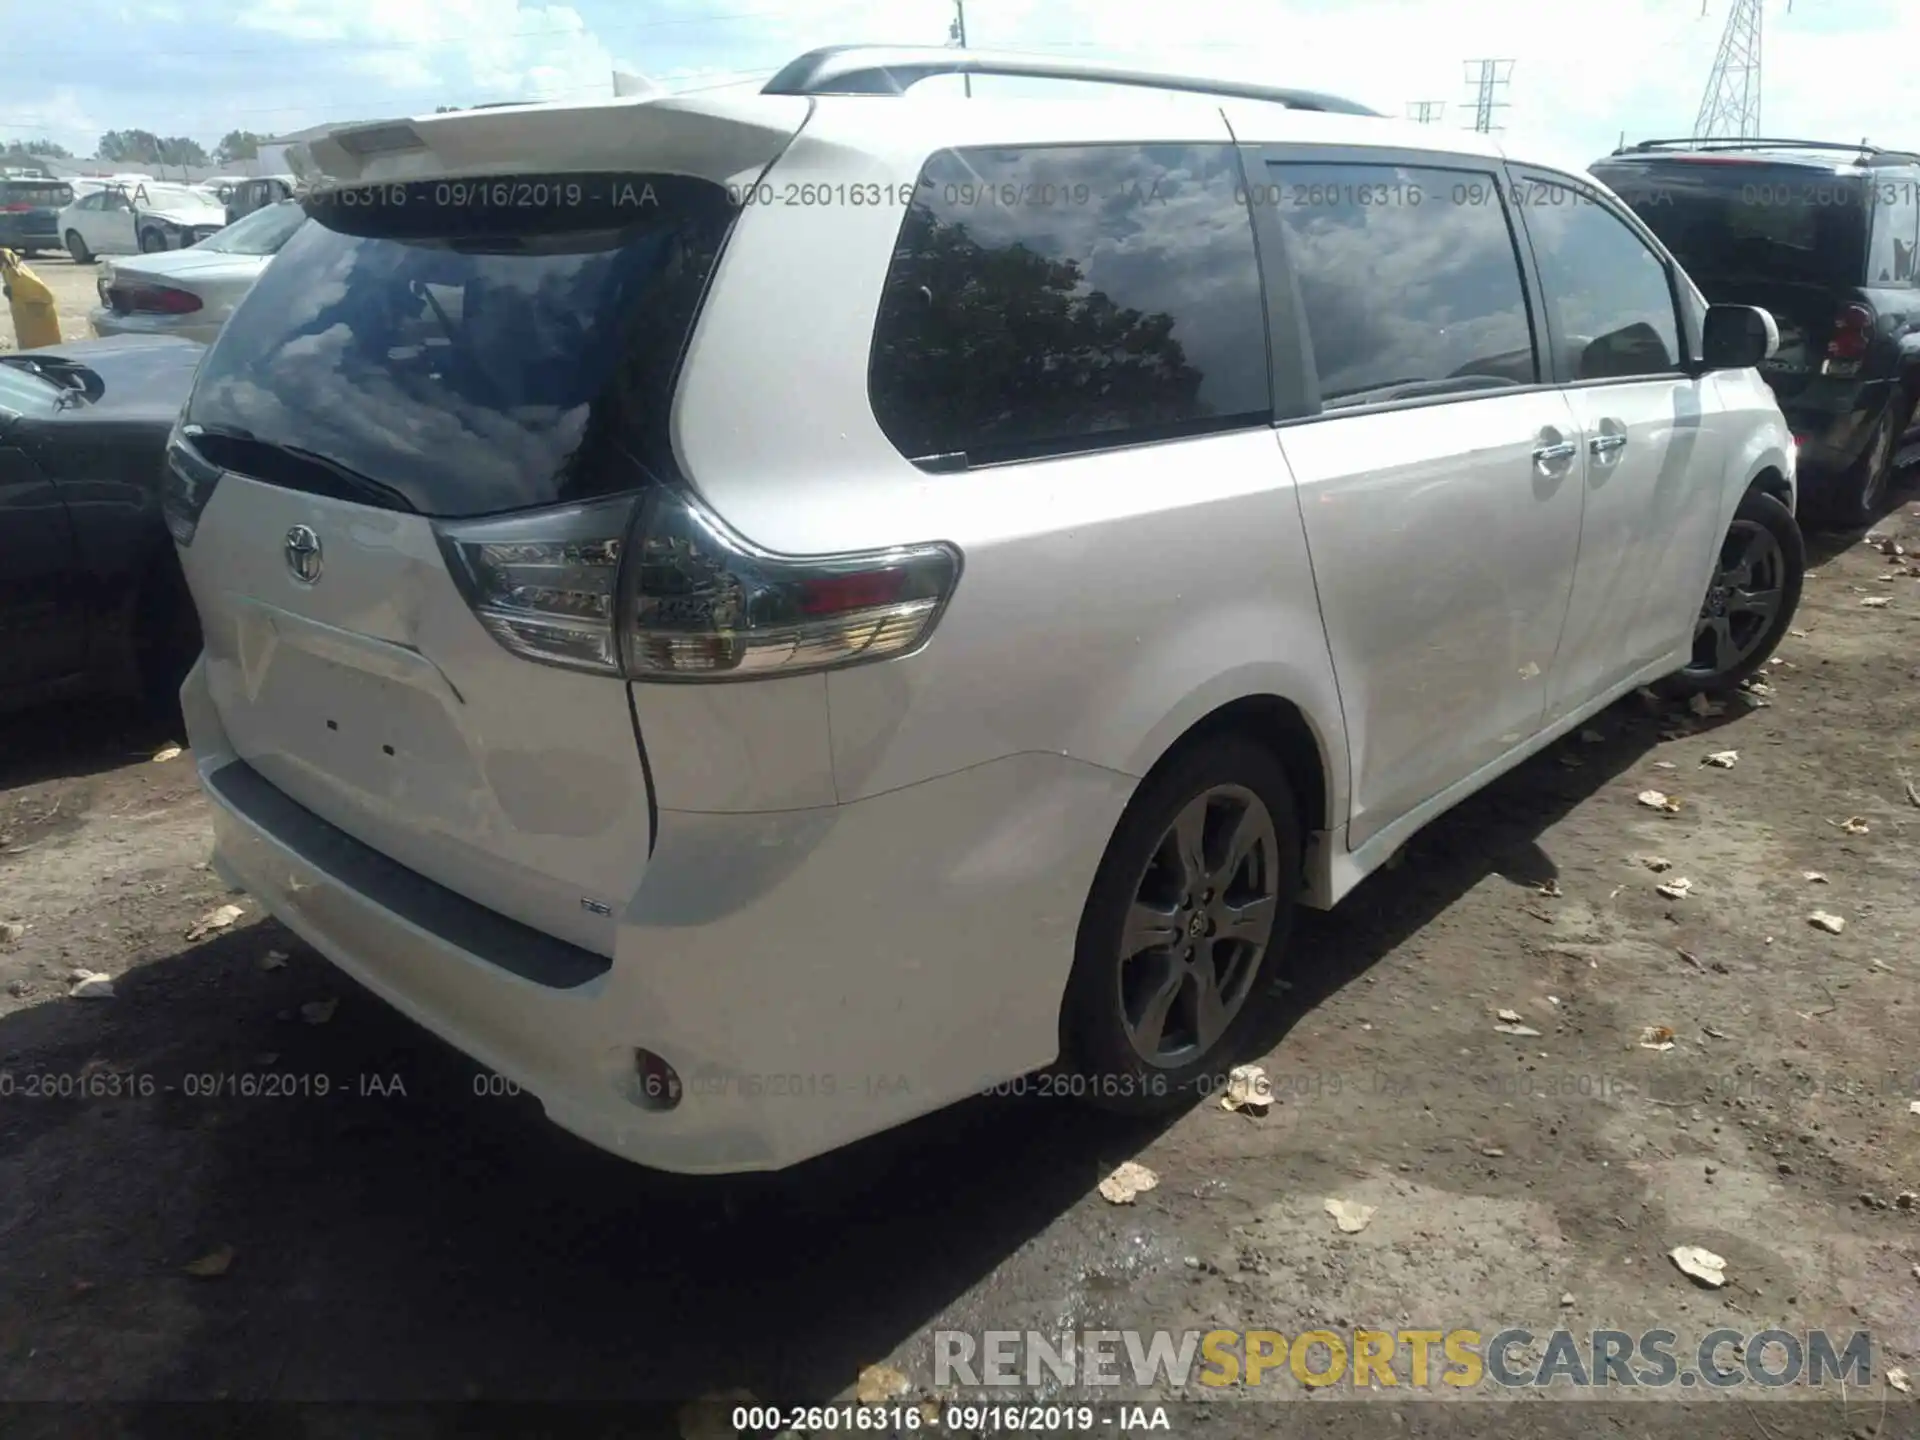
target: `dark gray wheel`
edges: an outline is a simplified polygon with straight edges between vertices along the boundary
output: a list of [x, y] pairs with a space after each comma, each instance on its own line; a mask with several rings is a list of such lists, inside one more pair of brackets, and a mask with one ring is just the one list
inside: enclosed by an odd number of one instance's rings
[[1280, 900], [1279, 847], [1274, 820], [1259, 796], [1240, 784], [1213, 785], [1190, 800], [1164, 831], [1137, 884], [1115, 955], [1116, 997], [1129, 1043], [1144, 1062], [1164, 1071], [1182, 1068], [1212, 1050], [1245, 1004], [1264, 953]]
[[78, 264], [90, 264], [94, 257], [77, 231], [69, 230], [65, 237], [66, 248], [73, 261]]
[[1766, 662], [1786, 630], [1798, 605], [1805, 566], [1804, 540], [1792, 515], [1777, 499], [1758, 491], [1750, 491], [1743, 499], [1725, 537], [1695, 625], [1693, 656], [1690, 664], [1674, 676], [1670, 685], [1682, 693], [1716, 693], [1733, 689]]
[[1268, 750], [1236, 734], [1200, 740], [1168, 759], [1142, 784], [1109, 845], [1084, 911], [1063, 1018], [1063, 1058], [1074, 1075], [1074, 1092], [1103, 1107], [1136, 1113], [1184, 1104], [1198, 1081], [1225, 1071], [1252, 1018], [1288, 935], [1300, 879], [1299, 822], [1283, 768]]
[[1903, 398], [1897, 396], [1888, 402], [1870, 434], [1865, 452], [1858, 463], [1843, 477], [1831, 508], [1832, 519], [1838, 524], [1847, 527], [1861, 527], [1873, 523], [1888, 493], [1905, 418]]
[[154, 253], [168, 249], [166, 238], [158, 229], [146, 228], [139, 233], [139, 247], [142, 253]]

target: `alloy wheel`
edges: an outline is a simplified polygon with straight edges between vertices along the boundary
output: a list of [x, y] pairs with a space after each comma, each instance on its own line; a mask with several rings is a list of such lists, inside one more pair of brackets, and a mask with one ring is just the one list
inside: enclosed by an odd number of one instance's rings
[[1222, 784], [1202, 792], [1181, 809], [1156, 846], [1137, 887], [1122, 930], [1117, 974], [1121, 1017], [1128, 1040], [1138, 1057], [1157, 1068], [1174, 1069], [1194, 1062], [1214, 1047], [1246, 1004], [1271, 936], [1280, 904], [1279, 843], [1272, 815], [1255, 793], [1240, 785]]
[[1752, 520], [1736, 519], [1728, 532], [1696, 624], [1693, 659], [1685, 674], [1706, 679], [1735, 669], [1766, 641], [1783, 602], [1787, 561], [1777, 539], [1766, 527]]

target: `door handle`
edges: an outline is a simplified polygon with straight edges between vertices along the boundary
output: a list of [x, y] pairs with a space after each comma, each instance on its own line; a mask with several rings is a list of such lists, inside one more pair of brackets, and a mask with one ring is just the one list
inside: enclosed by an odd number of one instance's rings
[[1538, 464], [1545, 466], [1572, 458], [1577, 452], [1578, 447], [1572, 442], [1559, 442], [1538, 446], [1532, 452], [1532, 458]]
[[1628, 443], [1628, 436], [1620, 433], [1609, 433], [1593, 437], [1589, 443], [1590, 452], [1597, 457], [1622, 450]]

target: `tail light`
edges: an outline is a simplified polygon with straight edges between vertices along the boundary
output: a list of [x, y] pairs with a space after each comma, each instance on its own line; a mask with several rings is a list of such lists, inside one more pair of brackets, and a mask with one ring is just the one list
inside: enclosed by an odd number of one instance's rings
[[802, 673], [908, 654], [926, 641], [959, 578], [960, 555], [947, 544], [928, 544], [878, 552], [803, 558], [771, 555], [740, 539], [689, 497], [663, 489], [637, 502], [629, 497], [515, 517], [438, 527], [450, 567], [481, 624], [507, 649], [532, 661], [644, 681], [727, 680]]
[[28, 203], [21, 203], [17, 202], [0, 205], [0, 212], [9, 213], [26, 213], [36, 208], [38, 208]]
[[188, 314], [202, 309], [201, 298], [189, 292], [165, 286], [118, 284], [107, 290], [108, 301], [118, 313]]
[[1868, 353], [1876, 324], [1875, 312], [1863, 305], [1851, 304], [1842, 309], [1836, 319], [1834, 332], [1828, 343], [1823, 373], [1845, 375], [1853, 373]]
[[198, 523], [223, 473], [222, 469], [205, 458], [189, 443], [190, 429], [183, 429], [177, 424], [167, 443], [161, 507], [164, 521], [175, 541], [183, 548], [191, 545]]

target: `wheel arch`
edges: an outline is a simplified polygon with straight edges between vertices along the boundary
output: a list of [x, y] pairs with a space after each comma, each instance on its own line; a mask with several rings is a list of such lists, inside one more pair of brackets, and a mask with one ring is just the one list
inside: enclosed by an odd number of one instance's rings
[[1795, 488], [1779, 467], [1768, 465], [1761, 469], [1749, 483], [1747, 489], [1760, 491], [1779, 501], [1791, 511], [1795, 510]]
[[1302, 843], [1302, 902], [1321, 909], [1328, 901], [1327, 872], [1331, 847], [1344, 835], [1348, 797], [1348, 756], [1336, 698], [1323, 709], [1295, 698], [1301, 691], [1290, 686], [1227, 686], [1225, 677], [1172, 712], [1141, 749], [1139, 762], [1130, 771], [1146, 779], [1193, 745], [1205, 743], [1209, 736], [1236, 733], [1268, 749], [1281, 764], [1293, 792]]

